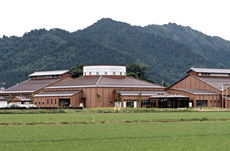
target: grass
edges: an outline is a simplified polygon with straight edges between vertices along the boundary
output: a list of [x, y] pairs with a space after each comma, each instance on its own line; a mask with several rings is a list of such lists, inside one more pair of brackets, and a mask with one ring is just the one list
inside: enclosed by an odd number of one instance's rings
[[68, 113], [57, 114], [59, 113], [51, 114], [0, 114], [0, 124], [22, 124], [29, 123], [27, 124], [46, 123], [50, 124], [57, 123], [66, 123], [70, 122], [75, 123], [82, 123], [105, 122], [128, 121], [139, 122], [143, 122], [166, 121], [190, 121], [194, 120], [194, 121], [206, 119], [204, 120], [229, 120], [230, 118], [230, 112], [166, 112], [160, 113], [162, 112], [154, 113], [84, 113], [66, 112]]
[[0, 125], [1, 134], [0, 141], [1, 142], [0, 149], [9, 151], [14, 150], [20, 151], [33, 150], [110, 150], [155, 150], [159, 151], [164, 150], [177, 151], [184, 150], [189, 151], [200, 150], [204, 151], [209, 150], [230, 150], [230, 145], [228, 140], [230, 139], [230, 112], [165, 112], [143, 113], [93, 113], [89, 112], [83, 113], [76, 113], [75, 110], [66, 110], [65, 113], [45, 114], [0, 114], [0, 123], [6, 125]]
[[1, 150], [24, 150], [22, 151], [31, 150], [104, 150], [155, 150], [159, 151], [164, 150], [184, 150], [188, 151], [201, 150], [203, 151], [208, 150], [229, 150], [230, 148], [229, 142], [230, 136], [229, 126], [230, 128], [230, 122], [223, 121], [221, 122], [191, 122], [169, 123], [164, 123], [160, 122], [156, 123], [134, 123], [128, 124], [124, 123], [102, 124], [91, 124], [69, 125], [46, 125], [24, 126], [1, 126], [2, 136], [0, 139], [1, 143]]

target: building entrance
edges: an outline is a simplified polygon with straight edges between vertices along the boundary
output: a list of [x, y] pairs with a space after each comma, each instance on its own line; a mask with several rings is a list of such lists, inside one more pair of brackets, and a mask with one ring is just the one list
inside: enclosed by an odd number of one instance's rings
[[60, 107], [69, 107], [70, 105], [70, 99], [59, 99], [60, 105]]

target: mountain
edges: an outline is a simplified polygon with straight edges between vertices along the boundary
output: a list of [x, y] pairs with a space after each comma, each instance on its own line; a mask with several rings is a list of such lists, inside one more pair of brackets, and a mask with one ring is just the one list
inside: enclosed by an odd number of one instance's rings
[[6, 87], [8, 87], [18, 83], [26, 79], [28, 79], [28, 75], [34, 71], [51, 70], [70, 69], [75, 66], [76, 63], [93, 64], [119, 64], [124, 65], [133, 63], [136, 60], [131, 55], [114, 48], [104, 45], [96, 41], [91, 40], [83, 37], [72, 37], [71, 33], [67, 33], [66, 31], [60, 31], [64, 34], [57, 33], [56, 30], [51, 30], [49, 31], [42, 29], [36, 30], [26, 33], [22, 38], [16, 37], [2, 38], [0, 41], [1, 58], [0, 59], [0, 73], [1, 77], [0, 82], [6, 83]]
[[214, 37], [208, 36], [198, 31], [194, 30], [190, 27], [186, 27], [172, 23], [168, 23], [170, 24], [162, 25], [151, 25], [144, 27], [146, 29], [146, 33], [153, 33], [159, 35], [168, 37], [183, 44], [190, 46], [193, 49], [202, 55], [209, 60], [215, 60], [215, 61], [228, 67], [230, 67], [230, 60], [229, 62], [227, 58], [228, 58], [230, 57], [230, 42], [219, 37]]
[[182, 78], [191, 67], [230, 68], [230, 61], [227, 59], [230, 54], [230, 42], [217, 37], [211, 37], [190, 28], [170, 23], [166, 25], [150, 25], [145, 27], [133, 26], [122, 22], [118, 22], [108, 18], [104, 18], [86, 28], [72, 33], [59, 29], [44, 30], [46, 29], [33, 30], [25, 34], [21, 37], [6, 37], [0, 38], [0, 83], [5, 82], [7, 88], [28, 78], [28, 74], [40, 70], [48, 70], [71, 69], [77, 63], [82, 63], [87, 65], [98, 64], [110, 64], [127, 65], [136, 62], [149, 67], [148, 77], [159, 84], [163, 81], [170, 85]]
[[184, 44], [172, 39], [168, 36], [158, 34], [144, 28], [136, 26], [131, 26], [125, 23], [119, 22], [109, 19], [102, 19], [97, 22], [91, 26], [81, 31], [77, 31], [75, 34], [79, 36], [86, 37], [118, 49], [131, 54], [143, 64], [149, 66], [151, 70], [156, 71], [164, 76], [161, 77], [156, 77], [153, 73], [149, 72], [149, 76], [154, 80], [156, 80], [159, 84], [161, 80], [163, 80], [171, 84], [175, 82], [184, 76], [186, 71], [187, 71], [192, 67], [203, 67], [224, 68], [224, 65], [213, 60], [207, 58], [194, 49], [188, 45]]

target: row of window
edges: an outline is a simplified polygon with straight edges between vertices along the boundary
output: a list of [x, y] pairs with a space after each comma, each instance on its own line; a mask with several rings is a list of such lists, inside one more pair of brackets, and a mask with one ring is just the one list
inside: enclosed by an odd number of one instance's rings
[[217, 76], [220, 77], [218, 76], [225, 77], [229, 77], [230, 75], [230, 74], [224, 73], [200, 73], [197, 75], [202, 76]]
[[[216, 102], [216, 100], [212, 101], [211, 99], [210, 102]], [[219, 99], [218, 102], [220, 102]]]
[[[53, 104], [53, 99], [52, 100], [51, 98], [50, 103]], [[54, 101], [55, 105], [57, 103], [55, 98]], [[49, 104], [49, 99], [47, 99], [47, 104]]]
[[54, 75], [50, 76], [33, 76], [32, 79], [36, 79], [47, 78], [60, 78], [62, 76], [60, 75]]
[[[48, 103], [52, 104], [55, 103], [53, 104], [57, 104], [57, 100], [55, 98], [53, 103], [53, 99], [49, 99], [51, 100], [47, 99], [47, 104], [50, 104]], [[38, 104], [41, 104], [41, 101], [40, 103], [39, 101]], [[37, 103], [37, 101], [36, 103], [35, 101], [35, 106]], [[43, 105], [45, 103], [43, 102], [42, 102]]]
[[[108, 72], [104, 72], [104, 75], [108, 75]], [[96, 72], [96, 75], [100, 75], [99, 72]], [[113, 75], [117, 75], [116, 72], [113, 72]], [[92, 72], [89, 72], [89, 75], [92, 75]], [[84, 75], [87, 75], [85, 71]], [[121, 75], [123, 75], [121, 71], [120, 74]], [[124, 74], [125, 76], [125, 73]]]
[[[126, 99], [123, 101], [128, 102], [132, 102], [139, 101], [139, 99]], [[149, 101], [146, 99], [143, 100], [142, 98], [141, 102], [155, 102], [157, 100], [149, 100]], [[116, 101], [116, 100], [115, 99], [115, 101]]]

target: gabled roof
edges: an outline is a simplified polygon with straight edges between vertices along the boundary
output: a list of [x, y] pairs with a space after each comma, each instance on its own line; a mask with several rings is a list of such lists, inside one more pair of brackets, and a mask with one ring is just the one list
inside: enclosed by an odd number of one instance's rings
[[217, 73], [226, 74], [230, 74], [230, 69], [219, 69], [205, 68], [191, 68], [188, 72], [192, 71], [191, 70], [197, 73]]
[[92, 77], [81, 77], [65, 82], [49, 87], [47, 88], [65, 88], [84, 87], [133, 87], [150, 88], [165, 88], [165, 87], [155, 84], [140, 80], [128, 77], [127, 76], [122, 78], [115, 78], [107, 76], [96, 76]]
[[0, 101], [8, 101], [9, 99], [3, 96], [0, 96]]
[[21, 101], [32, 101], [32, 99], [28, 97], [24, 96], [15, 96], [15, 98], [19, 99]]
[[170, 89], [173, 90], [177, 90], [186, 92], [196, 95], [221, 95], [218, 93], [206, 90], [196, 89]]
[[174, 84], [169, 87], [168, 89], [170, 89], [175, 85], [182, 81], [189, 76], [192, 76], [198, 79], [211, 86], [214, 88], [218, 89], [218, 90], [222, 91], [222, 85], [224, 85], [224, 89], [227, 89], [225, 88], [230, 87], [230, 77], [210, 77], [212, 76], [208, 77], [204, 77], [198, 76], [200, 77], [193, 75], [188, 75], [186, 76]]
[[46, 76], [57, 75], [61, 75], [69, 72], [69, 70], [58, 70], [56, 71], [41, 71], [35, 72], [29, 75], [30, 77], [33, 76]]
[[61, 79], [31, 79], [24, 81], [21, 83], [13, 86], [3, 91], [0, 91], [0, 93], [32, 93], [36, 91], [52, 84], [60, 80]]
[[83, 90], [73, 90], [75, 91], [69, 90], [62, 90], [60, 91], [45, 91], [38, 94], [34, 95], [34, 97], [45, 97], [56, 96], [54, 97], [63, 96], [73, 96], [73, 95], [78, 93], [82, 91]]
[[230, 77], [199, 77], [193, 76], [196, 77], [198, 79], [200, 79], [202, 81], [215, 88], [222, 91], [222, 87], [223, 85], [225, 90], [227, 85], [229, 88], [230, 84]]

